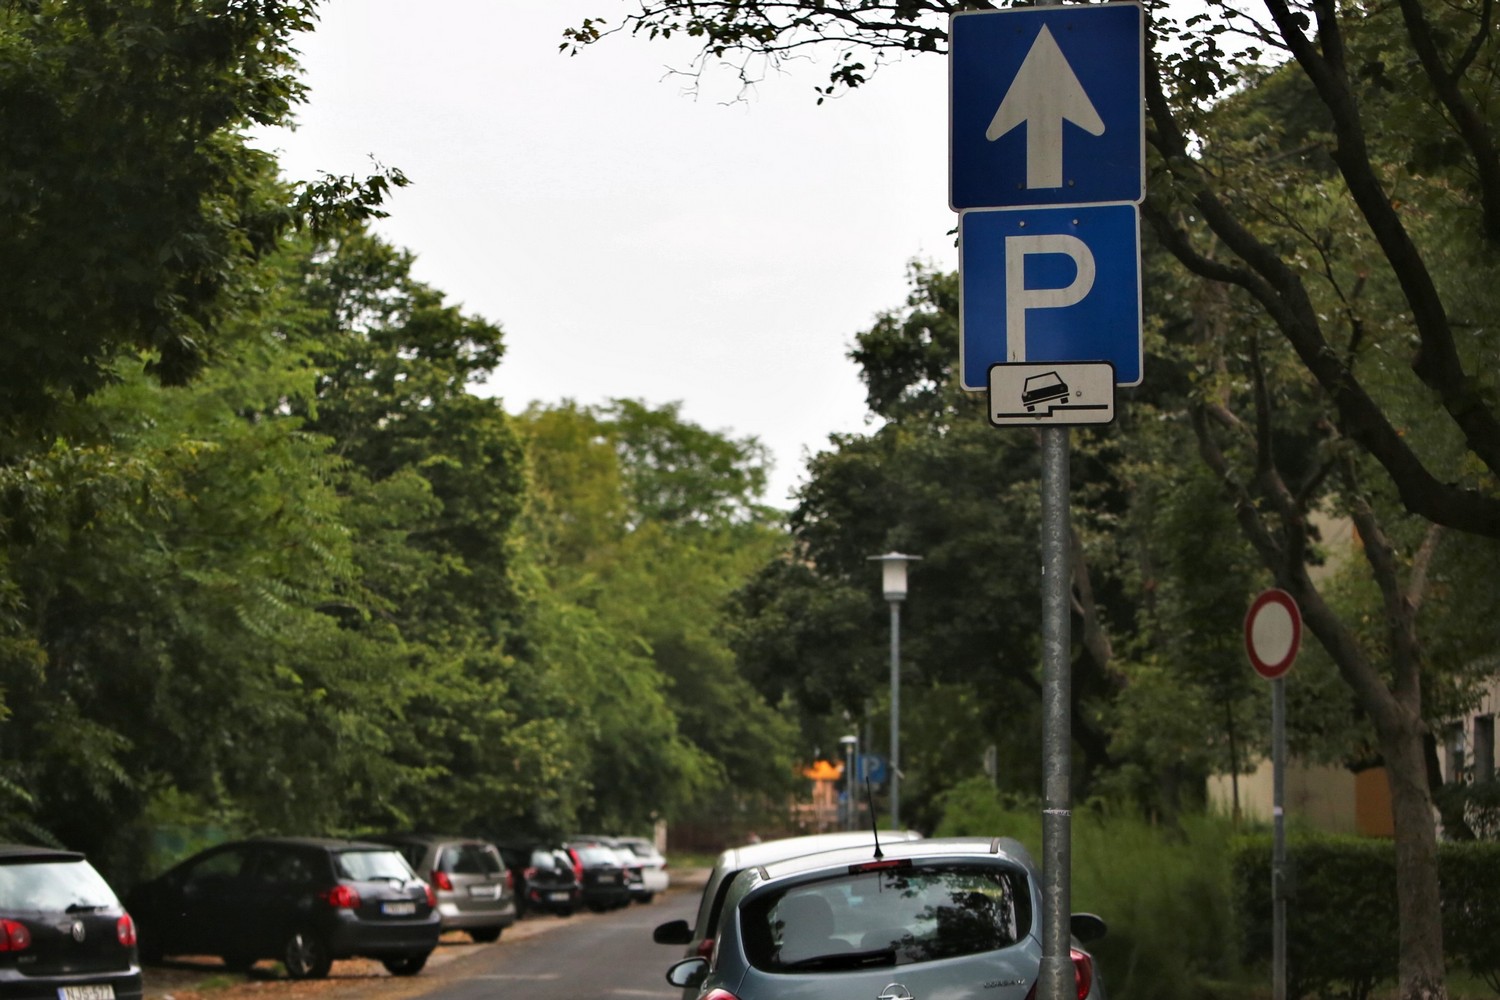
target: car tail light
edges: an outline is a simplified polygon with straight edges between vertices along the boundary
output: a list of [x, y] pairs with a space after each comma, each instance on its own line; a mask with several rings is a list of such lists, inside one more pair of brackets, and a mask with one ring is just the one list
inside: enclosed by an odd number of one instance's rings
[[700, 942], [696, 950], [697, 956], [706, 959], [711, 959], [714, 947], [714, 938], [707, 938]]
[[452, 891], [453, 887], [452, 881], [447, 872], [439, 871], [434, 871], [432, 877], [432, 882], [435, 887], [444, 891]]
[[[1089, 955], [1077, 949], [1070, 949], [1070, 956], [1074, 965], [1076, 994], [1077, 1000], [1086, 1000], [1091, 989], [1094, 973], [1092, 960]], [[1027, 1000], [1035, 1000], [1039, 983], [1039, 979], [1032, 987], [1027, 996]]]
[[13, 920], [0, 920], [0, 953], [11, 952], [18, 952], [26, 950], [31, 945], [31, 934], [25, 925]]
[[318, 898], [335, 909], [356, 909], [360, 904], [360, 899], [357, 891], [346, 885], [339, 884], [318, 893]]
[[535, 881], [538, 871], [535, 867], [529, 867], [523, 870], [522, 877], [527, 883]]
[[515, 884], [514, 873], [508, 869], [505, 872], [505, 887], [507, 892], [514, 892]]
[[721, 989], [714, 989], [705, 996], [702, 1000], [739, 1000], [731, 993]]
[[137, 934], [133, 919], [126, 913], [118, 919], [116, 925], [117, 938], [122, 946], [131, 947], [137, 945]]

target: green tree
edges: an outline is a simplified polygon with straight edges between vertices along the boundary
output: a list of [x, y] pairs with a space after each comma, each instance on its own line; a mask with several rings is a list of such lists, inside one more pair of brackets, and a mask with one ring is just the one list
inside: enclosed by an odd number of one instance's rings
[[148, 370], [167, 384], [180, 384], [193, 375], [236, 327], [223, 321], [257, 295], [250, 265], [276, 249], [278, 236], [297, 222], [374, 215], [388, 186], [405, 182], [398, 171], [382, 171], [366, 181], [326, 177], [290, 197], [276, 185], [272, 158], [248, 146], [246, 128], [285, 123], [303, 91], [295, 76], [292, 40], [311, 26], [316, 0], [4, 0], [0, 7], [0, 220], [0, 300], [5, 303], [3, 329], [9, 360], [0, 376], [0, 461], [50, 444], [70, 398], [85, 396], [117, 377], [116, 362], [143, 353]]
[[[616, 756], [615, 769], [639, 755], [674, 747], [678, 784], [634, 778], [631, 785], [607, 784], [598, 800], [615, 804], [588, 817], [604, 821], [614, 816], [638, 826], [656, 816], [681, 818], [702, 815], [726, 796], [744, 801], [788, 790], [793, 774], [791, 728], [739, 675], [729, 647], [728, 597], [780, 542], [759, 497], [765, 478], [763, 449], [753, 441], [731, 439], [682, 420], [677, 404], [656, 408], [625, 400], [586, 410], [570, 403], [548, 408], [533, 406], [527, 415], [536, 507], [531, 527], [553, 596], [599, 624], [640, 658], [628, 683], [631, 712], [618, 720], [633, 732], [607, 731], [599, 750]], [[660, 703], [663, 734], [653, 737], [648, 722]], [[620, 711], [601, 702], [600, 727]]]

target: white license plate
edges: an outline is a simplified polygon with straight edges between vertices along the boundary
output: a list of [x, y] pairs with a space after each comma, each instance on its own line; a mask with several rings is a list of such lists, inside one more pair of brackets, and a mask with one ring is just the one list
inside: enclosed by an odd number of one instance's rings
[[478, 885], [469, 887], [469, 894], [471, 898], [482, 899], [498, 899], [500, 894], [499, 886], [495, 885]]
[[564, 902], [570, 900], [570, 894], [566, 892], [553, 892], [548, 895], [549, 900], [555, 902]]
[[382, 913], [393, 916], [408, 916], [416, 914], [416, 903], [411, 901], [403, 902], [387, 902], [382, 904]]
[[58, 1000], [114, 1000], [115, 994], [112, 985], [108, 984], [100, 985], [87, 985], [67, 987], [59, 987], [58, 992]]

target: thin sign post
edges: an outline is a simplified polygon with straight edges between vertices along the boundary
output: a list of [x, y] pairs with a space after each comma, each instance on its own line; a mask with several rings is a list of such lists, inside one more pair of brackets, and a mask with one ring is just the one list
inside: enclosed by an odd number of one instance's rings
[[1244, 627], [1246, 651], [1256, 672], [1272, 682], [1273, 833], [1272, 884], [1273, 914], [1273, 1000], [1287, 1000], [1287, 916], [1285, 823], [1286, 715], [1285, 675], [1295, 659], [1300, 647], [1302, 623], [1299, 608], [1290, 594], [1277, 588], [1262, 592], [1253, 602], [1247, 614]]
[[[991, 391], [991, 419], [1003, 423], [1012, 409], [1040, 420], [1043, 685], [1042, 954], [1037, 1000], [1072, 1000], [1076, 989], [1071, 957], [1071, 536], [1069, 502], [1069, 423], [1113, 413], [1113, 394], [1089, 389], [1086, 405], [1055, 363], [1100, 363], [1126, 385], [1141, 382], [1138, 204], [1144, 196], [1144, 10], [1137, 0], [1063, 8], [1062, 0], [1037, 0], [1032, 8], [956, 13], [950, 20], [950, 206], [960, 213], [961, 381], [965, 388]], [[1047, 365], [1000, 381], [999, 397], [992, 365]], [[1092, 405], [1107, 395], [1107, 412]]]

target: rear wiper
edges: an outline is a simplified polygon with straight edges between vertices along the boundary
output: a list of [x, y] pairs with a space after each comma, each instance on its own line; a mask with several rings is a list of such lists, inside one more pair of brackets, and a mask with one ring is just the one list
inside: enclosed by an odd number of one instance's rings
[[780, 966], [785, 970], [824, 970], [892, 966], [896, 964], [897, 955], [895, 947], [889, 946], [880, 949], [857, 952], [844, 952], [815, 956]]
[[80, 903], [82, 902], [76, 902], [69, 905], [64, 912], [68, 914], [73, 914], [87, 912], [96, 912], [105, 908], [103, 905]]

